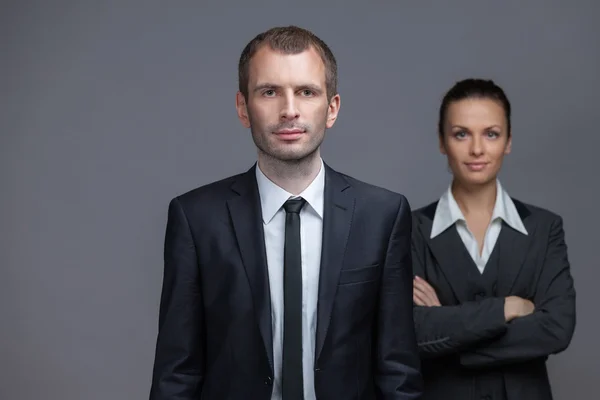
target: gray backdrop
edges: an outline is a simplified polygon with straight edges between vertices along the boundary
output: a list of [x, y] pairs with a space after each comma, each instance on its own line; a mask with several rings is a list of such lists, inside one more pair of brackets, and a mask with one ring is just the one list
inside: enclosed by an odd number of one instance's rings
[[599, 374], [598, 269], [598, 130], [600, 51], [599, 3], [592, 1], [413, 1], [352, 6], [343, 1], [311, 7], [305, 2], [275, 2], [264, 8], [239, 0], [237, 4], [203, 5], [204, 1], [3, 1], [0, 13], [0, 119], [1, 145], [0, 248], [2, 272], [0, 283], [0, 399], [126, 400], [147, 398], [153, 359], [162, 271], [162, 250], [168, 201], [178, 193], [249, 168], [256, 157], [250, 134], [240, 126], [234, 109], [238, 58], [243, 46], [257, 33], [274, 25], [298, 24], [313, 30], [330, 44], [338, 59], [342, 106], [338, 122], [325, 141], [324, 158], [336, 169], [407, 195], [414, 209], [439, 197], [451, 178], [436, 143], [436, 112], [442, 95], [455, 81], [472, 75], [492, 78], [505, 88], [514, 106], [514, 144], [501, 179], [511, 195], [562, 214], [578, 293], [578, 326], [570, 349], [549, 361], [556, 399], [592, 398]]

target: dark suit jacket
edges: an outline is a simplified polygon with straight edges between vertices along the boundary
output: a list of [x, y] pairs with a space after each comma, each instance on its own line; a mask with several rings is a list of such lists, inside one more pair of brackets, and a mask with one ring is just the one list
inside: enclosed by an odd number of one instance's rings
[[[442, 307], [415, 307], [414, 317], [420, 352], [422, 357], [425, 392], [423, 399], [466, 400], [474, 399], [476, 381], [493, 375], [502, 379], [506, 398], [510, 400], [547, 400], [552, 399], [545, 363], [548, 356], [565, 350], [571, 341], [575, 326], [575, 292], [568, 259], [561, 217], [549, 211], [513, 200], [528, 233], [527, 237], [504, 224], [497, 242], [499, 249], [499, 269], [495, 289], [495, 296], [483, 297], [478, 293], [472, 293], [466, 282], [468, 273], [462, 257], [466, 250], [454, 226], [431, 240], [430, 235], [437, 202], [413, 212], [413, 266], [415, 273], [429, 282], [436, 291]], [[532, 300], [536, 308], [533, 314], [504, 323], [504, 298], [513, 295]]]
[[[246, 172], [196, 189], [172, 200], [169, 207], [164, 254], [165, 262], [158, 334], [150, 400], [235, 399], [269, 400], [272, 392], [273, 370], [270, 296], [259, 194], [255, 176], [255, 166]], [[326, 165], [323, 246], [318, 299], [315, 365], [315, 389], [318, 400], [381, 399], [417, 399], [421, 392], [420, 364], [414, 331], [412, 308], [411, 221], [410, 207], [403, 196], [361, 182], [336, 172]]]

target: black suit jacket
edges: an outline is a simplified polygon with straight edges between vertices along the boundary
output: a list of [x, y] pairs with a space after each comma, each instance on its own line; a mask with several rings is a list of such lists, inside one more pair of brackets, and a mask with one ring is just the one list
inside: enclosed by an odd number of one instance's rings
[[[273, 368], [270, 296], [259, 194], [255, 176], [256, 165], [246, 172], [196, 189], [172, 200], [169, 207], [164, 254], [165, 261], [157, 343], [150, 400], [237, 399], [269, 400], [272, 392]], [[315, 365], [315, 389], [318, 400], [381, 399], [417, 399], [421, 392], [420, 364], [414, 331], [412, 308], [411, 221], [410, 207], [404, 196], [351, 179], [325, 166], [324, 226], [318, 302]]]
[[[568, 259], [561, 217], [546, 210], [512, 199], [528, 232], [527, 237], [504, 224], [497, 242], [499, 249], [499, 268], [494, 297], [482, 298], [470, 290], [467, 284], [467, 268], [458, 261], [466, 250], [454, 226], [431, 240], [430, 235], [437, 202], [413, 212], [413, 233], [412, 248], [415, 273], [429, 282], [436, 291], [442, 307], [416, 307], [414, 316], [420, 352], [422, 357], [425, 388], [423, 399], [466, 400], [473, 399], [478, 379], [484, 380], [490, 376], [500, 377], [504, 382], [505, 397], [509, 400], [551, 400], [552, 396], [545, 363], [548, 356], [565, 350], [571, 341], [576, 323], [575, 292]], [[505, 323], [504, 312], [504, 297], [514, 295], [531, 300], [537, 308], [533, 314]]]

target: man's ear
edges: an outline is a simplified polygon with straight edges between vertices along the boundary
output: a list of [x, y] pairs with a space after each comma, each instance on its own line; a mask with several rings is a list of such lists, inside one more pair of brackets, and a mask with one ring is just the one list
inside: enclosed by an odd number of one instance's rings
[[341, 104], [341, 99], [339, 94], [335, 94], [337, 95], [333, 96], [329, 103], [328, 108], [326, 126], [328, 129], [332, 127], [336, 121], [338, 116]]
[[239, 90], [236, 94], [236, 108], [238, 117], [242, 124], [246, 128], [250, 128], [250, 120], [248, 114], [247, 103], [245, 97]]

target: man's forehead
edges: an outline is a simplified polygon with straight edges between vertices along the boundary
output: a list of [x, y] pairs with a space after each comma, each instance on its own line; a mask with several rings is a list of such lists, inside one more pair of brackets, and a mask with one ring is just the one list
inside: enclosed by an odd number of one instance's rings
[[324, 69], [325, 66], [318, 52], [311, 46], [305, 50], [295, 53], [288, 53], [281, 51], [272, 49], [267, 43], [266, 45], [261, 46], [251, 59], [249, 65], [250, 69], [258, 70], [262, 71], [268, 69], [266, 64], [267, 62], [283, 64], [288, 63], [292, 65], [304, 65], [316, 69]]

